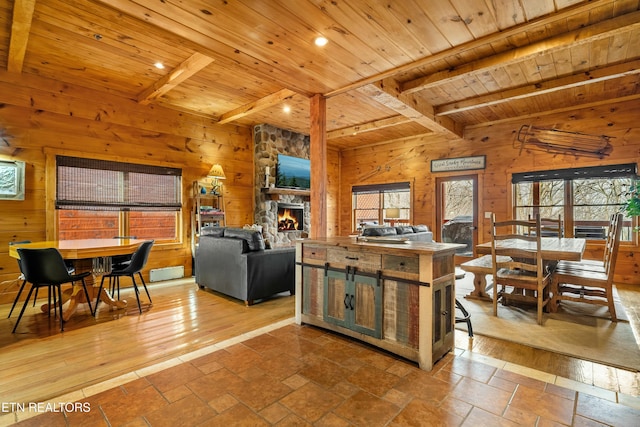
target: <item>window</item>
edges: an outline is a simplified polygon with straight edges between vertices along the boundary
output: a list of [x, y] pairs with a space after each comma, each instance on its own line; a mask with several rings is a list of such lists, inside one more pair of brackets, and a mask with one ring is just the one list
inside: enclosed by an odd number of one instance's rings
[[56, 190], [55, 205], [57, 209], [58, 239], [110, 238], [120, 235], [134, 236], [140, 239], [153, 239], [159, 241], [177, 241], [181, 206], [181, 169], [61, 156], [56, 156]]
[[353, 220], [352, 229], [356, 230], [361, 228], [364, 225], [380, 225], [384, 224], [393, 225], [404, 223], [410, 223], [411, 211], [411, 195], [409, 182], [387, 184], [354, 186], [352, 189]]
[[[637, 164], [625, 164], [623, 165], [614, 165], [514, 174], [512, 178], [514, 199], [514, 217], [518, 219], [526, 219], [538, 213], [542, 217], [556, 218], [560, 215], [564, 221], [565, 236], [581, 237], [593, 240], [605, 240], [611, 214], [623, 211], [626, 200], [626, 196], [637, 174]], [[621, 237], [622, 241], [633, 241], [633, 220], [625, 218]]]

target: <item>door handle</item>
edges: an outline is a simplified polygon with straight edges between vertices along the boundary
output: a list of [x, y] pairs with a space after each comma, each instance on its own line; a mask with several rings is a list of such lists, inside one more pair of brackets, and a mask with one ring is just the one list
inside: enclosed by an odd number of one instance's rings
[[350, 309], [353, 310], [354, 310], [354, 305], [353, 303], [354, 299], [354, 295], [351, 295], [349, 301]]
[[345, 294], [345, 297], [343, 301], [345, 308], [345, 309], [349, 309], [349, 294]]

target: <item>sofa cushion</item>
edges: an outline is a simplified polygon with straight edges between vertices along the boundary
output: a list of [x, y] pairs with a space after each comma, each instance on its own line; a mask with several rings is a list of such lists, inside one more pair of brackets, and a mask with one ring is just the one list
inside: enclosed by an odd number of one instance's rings
[[397, 233], [396, 228], [392, 227], [368, 227], [363, 230], [363, 236], [384, 236], [397, 235]]
[[396, 229], [397, 234], [401, 235], [404, 234], [413, 234], [414, 232], [414, 230], [412, 226], [397, 226]]
[[415, 225], [413, 226], [412, 227], [414, 232], [418, 233], [419, 232], [424, 232], [429, 231], [429, 228], [425, 225]]
[[247, 244], [248, 250], [253, 251], [265, 250], [266, 246], [262, 235], [259, 231], [239, 229], [235, 228], [226, 228], [224, 232], [224, 237], [231, 238], [235, 238], [244, 240]]
[[216, 237], [222, 237], [224, 234], [225, 227], [213, 226], [207, 226], [202, 228], [200, 235], [204, 236], [205, 235]]

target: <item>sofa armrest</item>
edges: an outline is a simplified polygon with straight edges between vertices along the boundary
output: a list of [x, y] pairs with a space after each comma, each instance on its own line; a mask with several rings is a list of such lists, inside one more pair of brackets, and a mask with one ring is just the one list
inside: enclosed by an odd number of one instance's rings
[[295, 248], [277, 248], [266, 250], [249, 252], [242, 255], [246, 257], [247, 263], [247, 290], [248, 300], [261, 299], [285, 291], [294, 292], [295, 284]]

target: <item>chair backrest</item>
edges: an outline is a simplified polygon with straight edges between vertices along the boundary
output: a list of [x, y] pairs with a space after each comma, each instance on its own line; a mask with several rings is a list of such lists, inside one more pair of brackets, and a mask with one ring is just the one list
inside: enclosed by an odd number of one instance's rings
[[[14, 241], [9, 242], [9, 246], [23, 244], [27, 244], [32, 242], [29, 240], [23, 240], [25, 241], [20, 241], [12, 242]], [[20, 270], [22, 274], [23, 273], [20, 259], [17, 259], [17, 262]]]
[[[505, 268], [511, 270], [521, 269], [537, 275], [538, 279], [541, 280], [544, 274], [544, 270], [541, 249], [541, 228], [540, 217], [536, 216], [534, 228], [531, 225], [529, 220], [508, 220], [499, 222], [495, 220], [495, 213], [492, 217], [491, 253], [492, 255], [492, 268], [495, 279], [498, 270]], [[523, 228], [531, 227], [531, 233], [525, 234], [518, 233], [517, 230]], [[498, 256], [505, 256], [502, 259]]]
[[[564, 237], [564, 228], [562, 219], [560, 214], [557, 218], [546, 218], [542, 217], [540, 218], [541, 232], [542, 237], [556, 237], [560, 238]], [[536, 226], [536, 220], [529, 215], [529, 221], [531, 222], [530, 233], [534, 230]]]
[[616, 213], [611, 216], [611, 221], [609, 226], [603, 260], [606, 276], [612, 280], [619, 247], [622, 228], [623, 217], [623, 213]]
[[144, 267], [148, 259], [149, 253], [154, 243], [153, 239], [142, 243], [140, 245], [132, 255], [130, 264], [123, 270], [127, 273], [132, 274], [140, 272]]
[[17, 250], [20, 257], [21, 268], [26, 280], [34, 285], [51, 284], [58, 284], [65, 283], [70, 281], [70, 276], [63, 258], [59, 251], [54, 248], [31, 249], [19, 248]]

